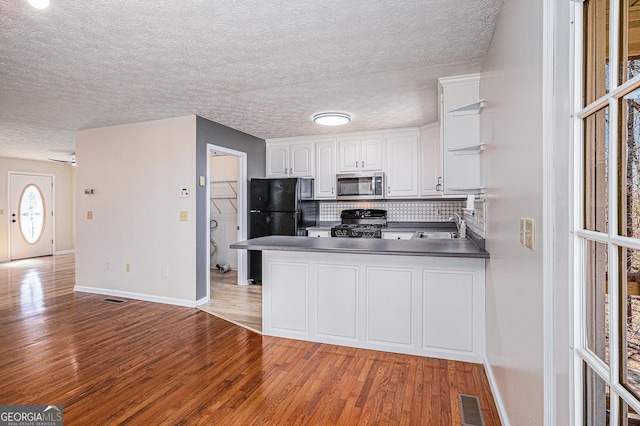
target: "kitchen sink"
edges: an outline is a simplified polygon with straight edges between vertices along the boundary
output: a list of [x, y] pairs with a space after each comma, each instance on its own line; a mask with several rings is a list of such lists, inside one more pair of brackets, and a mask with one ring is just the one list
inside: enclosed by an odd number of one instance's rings
[[422, 232], [420, 231], [415, 233], [412, 239], [424, 238], [435, 239], [456, 239], [460, 237], [459, 232], [443, 231], [430, 231]]

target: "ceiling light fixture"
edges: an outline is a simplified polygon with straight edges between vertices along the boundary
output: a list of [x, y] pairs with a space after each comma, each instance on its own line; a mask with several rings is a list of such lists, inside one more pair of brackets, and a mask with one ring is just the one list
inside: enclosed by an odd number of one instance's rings
[[323, 125], [330, 126], [334, 126], [343, 125], [349, 123], [352, 117], [349, 114], [337, 112], [326, 112], [324, 113], [320, 113], [313, 116], [314, 122]]
[[49, 5], [49, 0], [28, 0], [29, 4], [33, 7], [37, 9], [42, 10], [46, 9]]

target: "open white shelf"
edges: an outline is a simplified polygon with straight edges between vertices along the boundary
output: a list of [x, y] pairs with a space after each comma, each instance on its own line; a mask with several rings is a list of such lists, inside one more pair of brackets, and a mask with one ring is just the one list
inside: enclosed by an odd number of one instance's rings
[[447, 112], [454, 114], [452, 115], [456, 116], [467, 115], [472, 115], [479, 114], [481, 110], [484, 106], [484, 101], [485, 100], [481, 99], [473, 103], [452, 110]]
[[454, 191], [462, 193], [473, 194], [481, 194], [485, 192], [485, 188], [483, 187], [450, 187], [445, 189], [447, 190], [445, 191]]
[[450, 148], [447, 150], [455, 155], [469, 155], [478, 154], [484, 150], [485, 143], [475, 144], [475, 145], [455, 147]]

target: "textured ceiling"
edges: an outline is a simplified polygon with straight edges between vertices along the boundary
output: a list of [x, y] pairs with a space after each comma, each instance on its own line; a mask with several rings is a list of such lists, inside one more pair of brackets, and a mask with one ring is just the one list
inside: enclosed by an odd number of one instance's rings
[[[423, 125], [437, 119], [437, 77], [479, 72], [503, 0], [301, 0], [186, 1], [152, 0], [53, 0], [46, 11], [35, 10], [24, 0], [0, 0], [0, 156], [43, 160], [75, 151], [75, 130], [195, 114], [261, 138], [295, 136]], [[335, 110], [351, 113], [354, 119], [348, 126], [337, 129], [318, 126], [309, 119], [315, 113]]]

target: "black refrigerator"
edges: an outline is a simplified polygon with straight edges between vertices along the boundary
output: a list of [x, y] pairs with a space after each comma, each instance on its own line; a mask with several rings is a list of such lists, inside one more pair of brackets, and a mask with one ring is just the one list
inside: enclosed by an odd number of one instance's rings
[[[313, 179], [297, 178], [267, 179], [255, 179], [250, 180], [249, 193], [249, 238], [255, 238], [272, 235], [299, 236], [305, 236], [307, 227], [316, 225], [318, 218], [318, 203], [313, 200]], [[249, 251], [249, 278], [252, 283], [262, 283], [262, 251]]]

